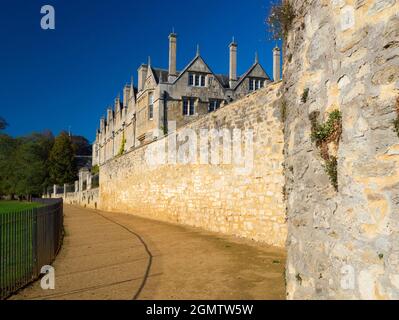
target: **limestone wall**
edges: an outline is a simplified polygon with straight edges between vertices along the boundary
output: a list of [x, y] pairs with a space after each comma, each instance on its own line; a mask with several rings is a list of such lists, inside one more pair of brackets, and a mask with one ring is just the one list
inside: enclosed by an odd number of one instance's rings
[[96, 209], [98, 208], [99, 196], [99, 188], [94, 188], [96, 189], [92, 189], [78, 192], [70, 192], [63, 194], [59, 194], [59, 197], [63, 197], [64, 203], [78, 205], [89, 208]]
[[[312, 1], [296, 0], [291, 2], [295, 8], [296, 16], [284, 50], [284, 81], [282, 90], [286, 104], [285, 145], [285, 166], [287, 201], [288, 231], [287, 295], [292, 299], [346, 299], [357, 298], [368, 299], [399, 298], [399, 136], [393, 129], [393, 120], [398, 117], [396, 100], [399, 95], [399, 2], [395, 0], [322, 0]], [[309, 118], [312, 112], [318, 112], [317, 122], [325, 121], [328, 113], [336, 108], [342, 112], [342, 134], [337, 151], [338, 165], [338, 192], [333, 188], [326, 173], [319, 150], [311, 140], [311, 122]], [[309, 91], [307, 99], [302, 99], [306, 87]]]
[[[178, 130], [180, 134], [182, 130], [191, 129], [198, 133], [200, 129], [253, 129], [253, 169], [243, 173], [242, 165], [226, 164], [199, 164], [199, 158], [197, 164], [166, 164], [158, 166], [150, 166], [146, 160], [149, 148], [165, 142], [170, 136], [153, 143], [146, 145], [102, 165], [100, 169], [100, 198], [99, 209], [126, 212], [155, 219], [194, 226], [262, 241], [277, 246], [284, 246], [286, 238], [285, 207], [283, 196], [283, 137], [278, 98], [279, 83], [260, 90], [239, 101], [224, 107], [201, 118]], [[249, 145], [249, 140], [242, 140], [242, 146]], [[179, 145], [178, 152], [184, 147], [184, 143]]]

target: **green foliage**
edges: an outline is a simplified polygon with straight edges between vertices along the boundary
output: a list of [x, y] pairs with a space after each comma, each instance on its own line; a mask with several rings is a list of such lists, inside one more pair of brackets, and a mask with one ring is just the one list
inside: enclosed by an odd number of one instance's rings
[[99, 167], [98, 165], [94, 165], [91, 169], [92, 176], [93, 175], [95, 175], [99, 173]]
[[124, 153], [125, 149], [126, 139], [125, 140], [125, 135], [124, 130], [122, 134], [122, 139], [121, 143], [120, 148], [117, 155], [120, 156]]
[[305, 88], [303, 92], [301, 97], [301, 101], [302, 103], [306, 103], [308, 98], [309, 92], [309, 88]]
[[331, 183], [336, 190], [338, 190], [338, 181], [337, 162], [337, 158], [329, 154], [328, 143], [335, 142], [338, 146], [340, 137], [342, 132], [342, 116], [340, 110], [333, 110], [328, 116], [327, 121], [323, 124], [317, 123], [317, 113], [310, 114], [310, 119], [312, 124], [312, 128], [311, 137], [312, 141], [316, 142], [317, 147], [319, 147], [321, 155], [325, 162], [324, 167], [326, 172], [329, 177]]
[[272, 38], [272, 39], [277, 40], [286, 38], [289, 31], [291, 29], [292, 23], [295, 17], [295, 12], [289, 1], [285, 0], [281, 0], [283, 1], [278, 1], [271, 5], [271, 8], [268, 16], [266, 20], [267, 25]]
[[28, 136], [15, 139], [7, 135], [0, 135], [0, 195], [6, 195], [24, 197], [28, 198], [32, 195], [41, 195], [44, 189], [49, 183], [48, 163], [47, 161], [49, 153], [53, 143], [53, 137], [51, 133], [47, 132], [43, 133], [34, 133]]
[[77, 169], [75, 159], [75, 150], [72, 142], [70, 138], [66, 132], [61, 132], [59, 136], [55, 140], [54, 144], [51, 150], [49, 157], [49, 165], [50, 179], [53, 184], [63, 185], [65, 183], [72, 183], [76, 180], [77, 176]]
[[318, 142], [327, 141], [329, 137], [331, 137], [341, 124], [342, 118], [341, 112], [338, 110], [333, 110], [329, 115], [327, 120], [325, 124], [321, 124], [313, 123], [312, 133], [311, 136], [312, 140]]
[[125, 131], [123, 131], [122, 135], [122, 139], [120, 147], [119, 146], [118, 156], [121, 156], [125, 151], [125, 146], [126, 142], [125, 135]]
[[331, 183], [337, 192], [338, 188], [338, 184], [337, 167], [337, 158], [333, 156], [330, 156], [329, 159], [325, 160], [325, 167], [324, 165], [327, 174], [329, 177]]

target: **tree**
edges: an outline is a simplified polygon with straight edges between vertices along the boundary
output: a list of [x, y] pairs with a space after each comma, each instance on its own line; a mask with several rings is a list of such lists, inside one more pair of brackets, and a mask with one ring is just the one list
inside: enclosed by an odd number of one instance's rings
[[15, 186], [16, 182], [15, 173], [15, 160], [16, 152], [18, 145], [18, 141], [9, 136], [5, 134], [0, 134], [0, 195], [9, 195], [13, 196], [15, 193]]
[[55, 138], [54, 144], [51, 150], [49, 158], [49, 167], [50, 181], [55, 184], [62, 185], [65, 183], [70, 183], [74, 182], [77, 177], [77, 173], [75, 157], [75, 152], [73, 144], [70, 138], [66, 132], [61, 132], [59, 136]]
[[54, 139], [53, 135], [48, 131], [43, 133], [32, 133], [31, 135], [18, 138], [13, 138], [4, 134], [0, 134], [0, 195], [6, 195], [24, 197], [29, 199], [33, 196], [40, 196], [47, 185], [49, 185], [48, 158]]
[[8, 125], [8, 124], [4, 118], [2, 117], [0, 117], [0, 130], [4, 130]]

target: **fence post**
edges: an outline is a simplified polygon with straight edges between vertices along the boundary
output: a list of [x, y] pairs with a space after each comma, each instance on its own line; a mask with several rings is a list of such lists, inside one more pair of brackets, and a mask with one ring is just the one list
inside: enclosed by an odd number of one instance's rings
[[53, 186], [53, 197], [56, 198], [57, 189], [57, 185], [55, 183]]

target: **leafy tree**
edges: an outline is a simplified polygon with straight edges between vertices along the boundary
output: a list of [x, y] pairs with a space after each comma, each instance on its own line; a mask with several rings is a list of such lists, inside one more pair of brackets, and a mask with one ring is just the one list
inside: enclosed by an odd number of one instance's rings
[[31, 198], [31, 196], [38, 196], [42, 194], [43, 190], [49, 183], [48, 160], [49, 155], [54, 139], [50, 131], [42, 133], [34, 133], [28, 136], [17, 138], [13, 138], [5, 134], [0, 135], [0, 195], [17, 195], [21, 197]]
[[13, 196], [15, 193], [15, 188], [16, 180], [14, 172], [15, 172], [15, 162], [16, 152], [18, 145], [18, 141], [9, 136], [5, 134], [0, 134], [0, 195], [9, 195]]
[[49, 158], [49, 167], [50, 181], [55, 184], [62, 185], [65, 183], [70, 183], [74, 182], [77, 176], [77, 173], [75, 157], [75, 150], [71, 139], [66, 132], [61, 132], [59, 136], [55, 138], [54, 144], [51, 150]]

